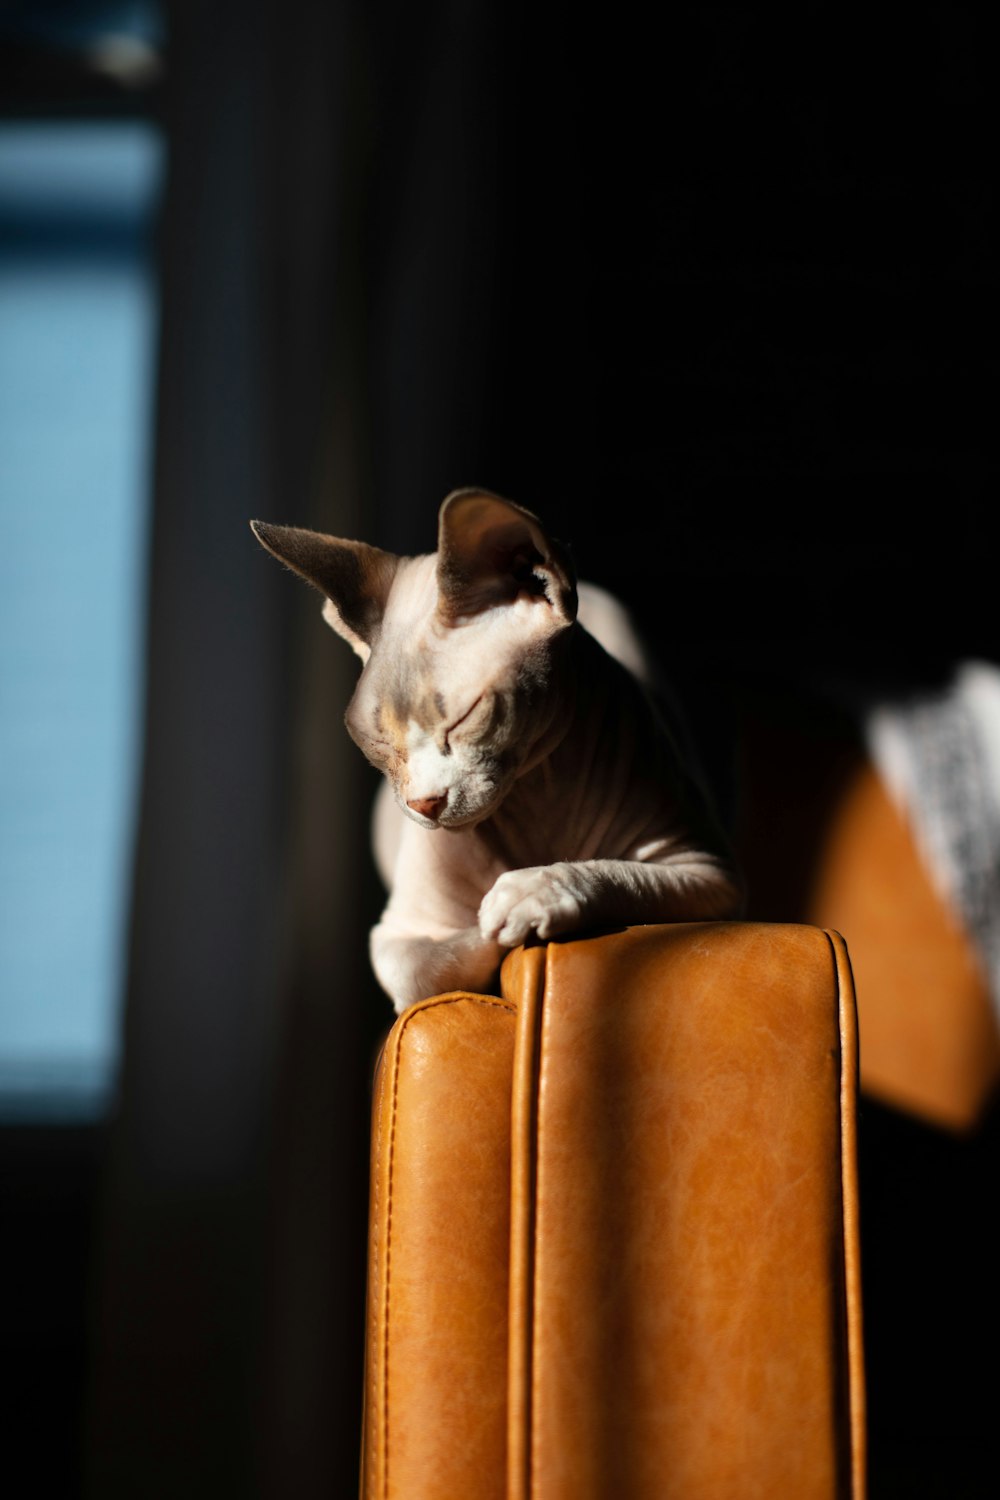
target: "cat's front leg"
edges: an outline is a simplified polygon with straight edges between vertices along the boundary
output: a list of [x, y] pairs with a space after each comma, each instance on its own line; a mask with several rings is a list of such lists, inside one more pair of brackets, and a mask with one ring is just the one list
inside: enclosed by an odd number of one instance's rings
[[709, 920], [738, 915], [741, 901], [740, 887], [724, 862], [713, 855], [686, 851], [650, 863], [634, 860], [596, 860], [558, 863], [509, 871], [500, 875], [479, 906], [479, 926], [483, 937], [512, 948], [533, 935], [545, 939], [603, 924]]
[[432, 937], [409, 931], [383, 919], [370, 933], [370, 951], [373, 967], [380, 984], [392, 1000], [398, 1015], [417, 1001], [456, 989], [489, 992], [494, 984], [504, 948], [495, 940], [484, 936], [477, 926], [461, 929], [440, 937]]

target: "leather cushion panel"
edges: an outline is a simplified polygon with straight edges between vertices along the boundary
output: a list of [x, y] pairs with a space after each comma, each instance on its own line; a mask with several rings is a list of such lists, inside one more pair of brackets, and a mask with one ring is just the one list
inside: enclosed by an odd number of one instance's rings
[[982, 966], [960, 922], [933, 885], [911, 831], [871, 764], [861, 760], [846, 782], [830, 818], [805, 914], [820, 926], [834, 926], [847, 937], [858, 988], [862, 1085], [875, 1097], [941, 1125], [964, 1132], [977, 1124], [1000, 1079], [1000, 1032]]
[[513, 1006], [491, 997], [456, 995], [429, 1000], [409, 1009], [392, 1027], [378, 1070], [373, 1120], [367, 1347], [362, 1494], [369, 1500], [498, 1500], [505, 1494], [511, 1075], [515, 1029]]
[[828, 936], [817, 929], [756, 924], [715, 924], [643, 928], [529, 951], [504, 965], [505, 993], [521, 1000], [514, 1108], [514, 1215], [510, 1495], [521, 1500], [654, 1500], [742, 1500], [788, 1494], [806, 1500], [861, 1492], [860, 1421], [855, 1419], [853, 1465], [850, 1405], [860, 1403], [860, 1369], [847, 1336], [858, 1337], [855, 1254], [852, 1307], [846, 1292], [842, 1107], [853, 1108], [850, 1069], [843, 1101], [840, 986], [851, 981]]

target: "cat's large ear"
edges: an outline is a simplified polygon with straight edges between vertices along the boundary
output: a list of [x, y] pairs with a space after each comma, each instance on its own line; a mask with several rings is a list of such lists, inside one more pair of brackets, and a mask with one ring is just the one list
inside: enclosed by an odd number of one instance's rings
[[367, 660], [372, 642], [380, 624], [399, 558], [363, 543], [337, 538], [305, 529], [251, 521], [251, 530], [266, 549], [325, 595], [324, 617], [334, 630], [346, 640], [363, 660]]
[[442, 614], [449, 624], [457, 624], [484, 610], [526, 595], [548, 605], [563, 624], [572, 623], [577, 613], [576, 575], [566, 548], [548, 536], [536, 516], [519, 506], [479, 488], [453, 491], [442, 504], [439, 515], [438, 580]]

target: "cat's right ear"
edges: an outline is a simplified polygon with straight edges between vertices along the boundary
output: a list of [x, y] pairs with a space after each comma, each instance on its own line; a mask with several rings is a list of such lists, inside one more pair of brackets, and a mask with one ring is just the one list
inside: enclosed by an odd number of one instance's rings
[[394, 555], [363, 543], [337, 538], [302, 528], [274, 525], [251, 520], [251, 530], [265, 549], [325, 595], [324, 620], [348, 642], [363, 661], [367, 661], [373, 640], [381, 622], [390, 588], [400, 559]]

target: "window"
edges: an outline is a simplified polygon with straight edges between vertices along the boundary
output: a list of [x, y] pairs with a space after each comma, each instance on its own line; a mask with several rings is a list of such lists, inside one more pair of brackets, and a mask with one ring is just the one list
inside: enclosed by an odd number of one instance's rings
[[[106, 107], [116, 88], [103, 58], [153, 57], [144, 32], [123, 30], [115, 51], [112, 7], [98, 7], [100, 27], [89, 33], [80, 18], [88, 7], [32, 7], [34, 19], [71, 8], [74, 32], [60, 49], [31, 30], [17, 44], [35, 61], [18, 74], [41, 97], [17, 100], [18, 113], [0, 120], [0, 1119], [96, 1119], [106, 1108], [115, 1087], [140, 742], [146, 537], [150, 488], [156, 289], [151, 237], [163, 170], [162, 135], [140, 105], [127, 110]], [[46, 79], [58, 81], [58, 106], [46, 117]], [[75, 75], [80, 109], [65, 95]]]

